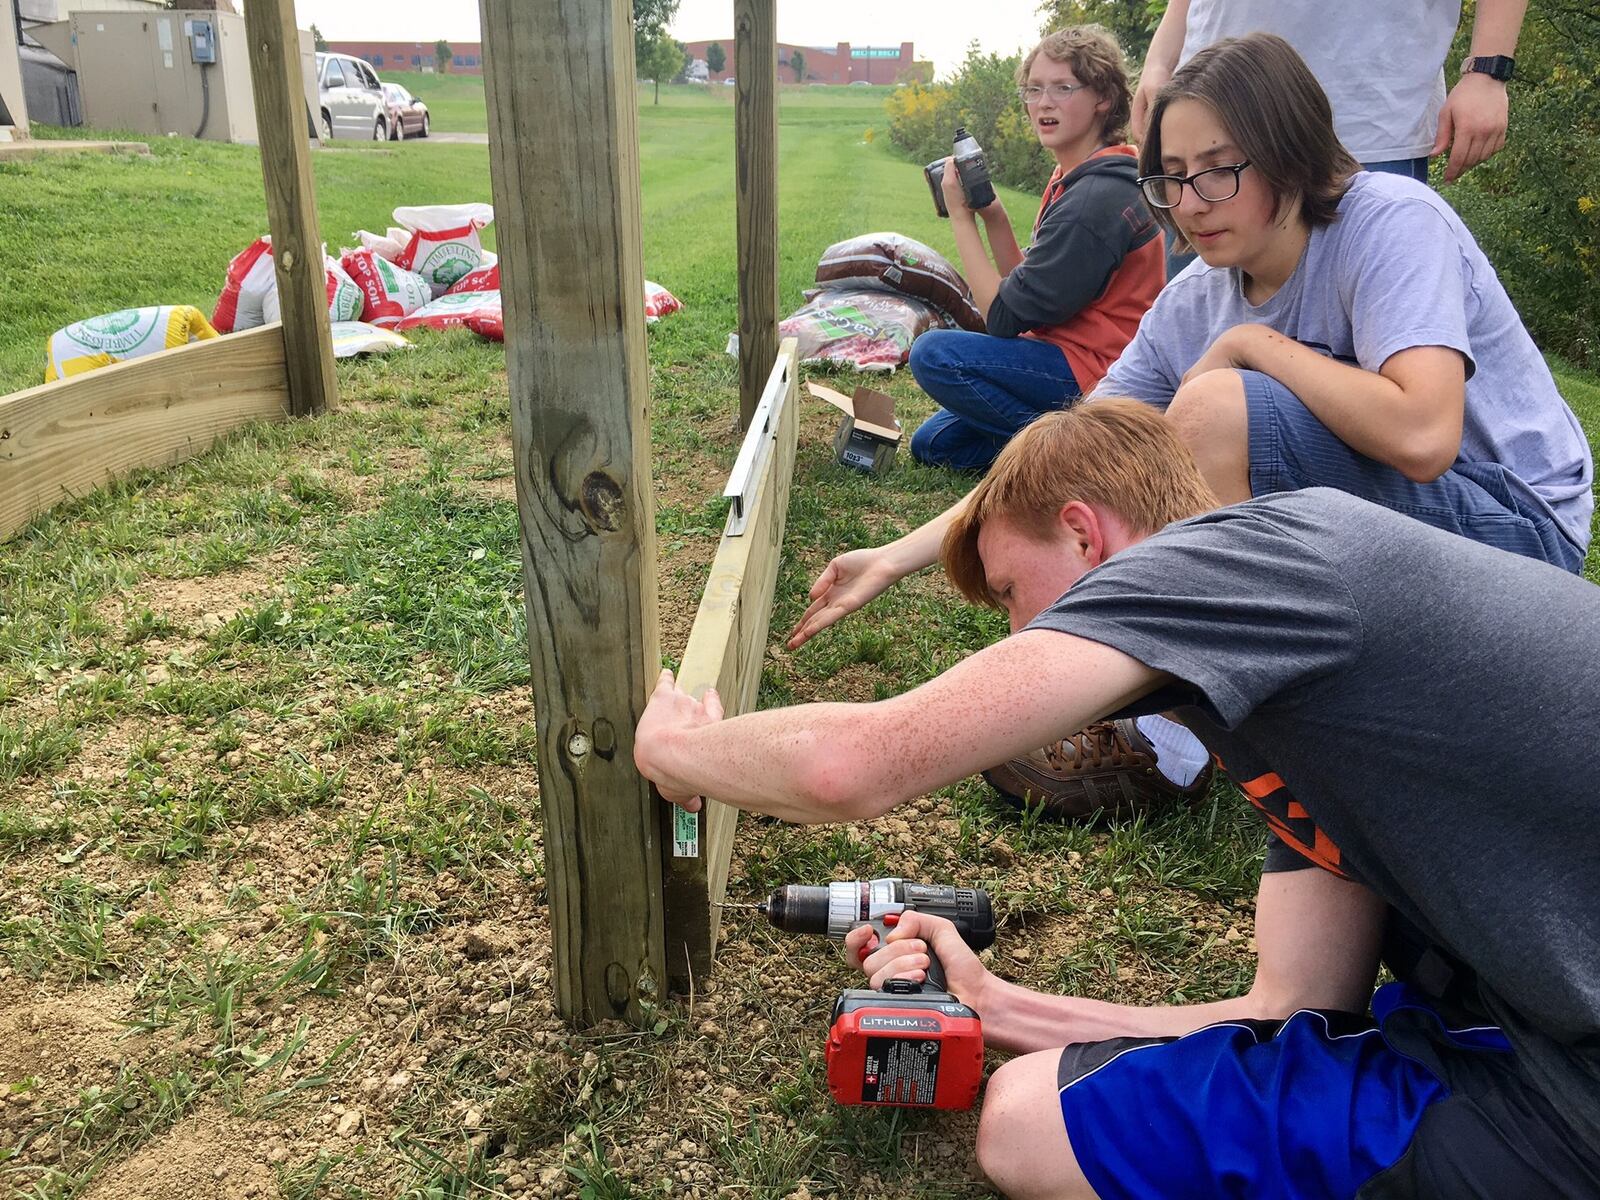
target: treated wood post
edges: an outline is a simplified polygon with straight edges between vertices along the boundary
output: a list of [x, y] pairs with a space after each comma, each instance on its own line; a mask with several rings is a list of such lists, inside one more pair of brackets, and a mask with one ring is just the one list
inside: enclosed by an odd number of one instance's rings
[[251, 74], [269, 224], [280, 302], [288, 377], [290, 412], [296, 416], [316, 415], [338, 403], [323, 257], [310, 164], [300, 46], [293, 0], [251, 0], [245, 7]]
[[662, 997], [665, 983], [658, 803], [632, 763], [632, 734], [660, 669], [654, 501], [651, 472], [634, 58], [629, 0], [481, 0], [491, 170], [502, 283], [525, 600], [538, 734], [540, 787], [557, 1009], [571, 1021], [643, 1017], [641, 1002]]
[[735, 0], [736, 138], [736, 180], [739, 320], [740, 429], [747, 428], [778, 350], [777, 134], [777, 58], [775, 0]]

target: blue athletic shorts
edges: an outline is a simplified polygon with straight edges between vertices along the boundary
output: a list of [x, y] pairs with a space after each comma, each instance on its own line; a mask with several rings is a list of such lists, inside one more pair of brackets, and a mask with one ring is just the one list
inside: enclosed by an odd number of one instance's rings
[[1438, 479], [1426, 484], [1415, 483], [1393, 468], [1362, 455], [1340, 440], [1285, 385], [1260, 372], [1241, 370], [1248, 410], [1250, 487], [1254, 496], [1318, 486], [1337, 488], [1472, 540], [1553, 564], [1576, 574], [1582, 570], [1584, 553], [1565, 533], [1548, 504], [1521, 479], [1497, 462], [1458, 463]]
[[1600, 1195], [1600, 1159], [1560, 1118], [1552, 1106], [1523, 1080], [1506, 1038], [1494, 1026], [1450, 1027], [1405, 984], [1389, 984], [1374, 995], [1373, 1016], [1301, 1010], [1284, 1021], [1226, 1021], [1178, 1038], [1128, 1038], [1065, 1047], [1058, 1071], [1061, 1109], [1076, 1161], [1101, 1200], [1354, 1200], [1523, 1200]]

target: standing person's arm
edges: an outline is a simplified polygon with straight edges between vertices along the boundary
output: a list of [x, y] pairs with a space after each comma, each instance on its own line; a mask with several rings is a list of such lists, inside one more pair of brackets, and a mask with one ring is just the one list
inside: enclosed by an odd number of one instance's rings
[[[1444, 179], [1448, 184], [1504, 147], [1509, 116], [1507, 85], [1480, 72], [1463, 73], [1440, 112], [1438, 132], [1429, 156], [1436, 156], [1449, 147], [1450, 154]], [[1473, 57], [1514, 56], [1528, 0], [1477, 0], [1469, 54]]]
[[1145, 137], [1150, 108], [1156, 92], [1168, 81], [1176, 70], [1186, 36], [1189, 0], [1170, 0], [1149, 46], [1132, 103], [1130, 122], [1134, 138], [1141, 142]]

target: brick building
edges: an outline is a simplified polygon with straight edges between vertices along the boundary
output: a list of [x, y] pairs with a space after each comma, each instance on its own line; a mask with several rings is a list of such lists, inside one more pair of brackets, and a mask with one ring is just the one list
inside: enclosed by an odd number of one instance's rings
[[[365, 60], [381, 73], [386, 69], [415, 71], [434, 66], [435, 41], [401, 42], [356, 40], [330, 41], [328, 48], [334, 52], [350, 55]], [[482, 75], [482, 54], [480, 42], [455, 42], [450, 43], [453, 58], [447, 69], [449, 73]]]
[[[877, 47], [854, 47], [848, 42], [838, 42], [833, 48], [778, 44], [779, 79], [784, 82], [796, 82], [791, 65], [793, 52], [798, 51], [803, 55], [804, 81], [828, 84], [848, 84], [854, 82], [892, 85], [914, 69], [913, 42], [902, 42], [897, 48]], [[720, 42], [726, 59], [722, 72], [710, 72], [710, 81], [716, 83], [733, 76], [736, 70], [734, 37], [686, 42], [687, 52], [695, 59], [704, 61], [712, 41]]]

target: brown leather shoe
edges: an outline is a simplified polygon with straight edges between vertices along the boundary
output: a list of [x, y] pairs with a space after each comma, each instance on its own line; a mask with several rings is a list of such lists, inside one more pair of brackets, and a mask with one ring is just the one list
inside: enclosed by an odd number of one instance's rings
[[1188, 787], [1178, 787], [1158, 769], [1156, 750], [1138, 729], [1135, 720], [1126, 718], [1095, 723], [1074, 735], [982, 773], [984, 778], [1005, 799], [1020, 806], [1042, 806], [1045, 817], [1066, 821], [1090, 818], [1103, 813], [1114, 816], [1129, 816], [1175, 802], [1194, 803], [1205, 796], [1214, 771], [1209, 763]]

